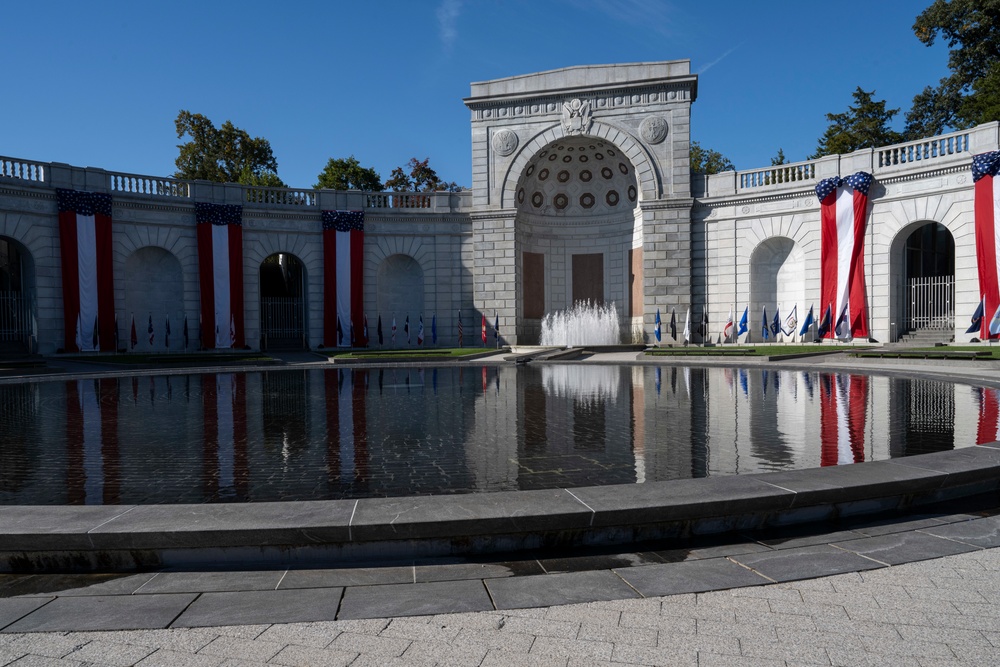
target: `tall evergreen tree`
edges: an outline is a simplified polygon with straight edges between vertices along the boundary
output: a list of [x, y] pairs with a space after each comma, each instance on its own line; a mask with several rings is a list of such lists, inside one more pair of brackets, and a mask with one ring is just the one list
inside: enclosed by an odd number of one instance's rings
[[830, 124], [818, 142], [817, 150], [809, 159], [814, 159], [828, 155], [848, 153], [865, 148], [873, 148], [901, 142], [902, 134], [891, 129], [889, 124], [900, 109], [887, 109], [885, 100], [877, 101], [873, 99], [875, 91], [864, 91], [859, 85], [853, 94], [855, 104], [848, 107], [846, 112], [837, 114], [829, 113], [825, 115]]

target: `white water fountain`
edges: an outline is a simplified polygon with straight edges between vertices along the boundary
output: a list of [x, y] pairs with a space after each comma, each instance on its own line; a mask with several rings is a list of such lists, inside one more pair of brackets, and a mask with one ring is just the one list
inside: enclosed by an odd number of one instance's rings
[[618, 313], [614, 303], [601, 305], [587, 301], [576, 303], [571, 309], [547, 314], [542, 321], [541, 346], [617, 345], [620, 341], [620, 327]]

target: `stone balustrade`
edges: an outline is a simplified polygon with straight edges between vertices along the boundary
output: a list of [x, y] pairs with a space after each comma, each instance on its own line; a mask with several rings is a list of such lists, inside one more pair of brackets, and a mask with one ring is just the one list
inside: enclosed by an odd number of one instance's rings
[[110, 181], [109, 190], [113, 193], [122, 193], [148, 195], [162, 197], [173, 197], [190, 198], [191, 190], [188, 181], [161, 177], [155, 177], [111, 172], [108, 174]]
[[745, 191], [765, 186], [793, 183], [799, 184], [804, 181], [815, 181], [816, 173], [816, 165], [814, 161], [789, 164], [785, 164], [757, 170], [738, 172], [739, 184], [739, 191]]
[[46, 183], [47, 164], [16, 158], [0, 156], [0, 178], [9, 178], [42, 183]]
[[318, 191], [312, 190], [282, 188], [244, 187], [245, 203], [250, 205], [308, 207], [317, 207], [319, 202]]
[[910, 164], [916, 162], [924, 162], [941, 159], [960, 154], [970, 154], [970, 131], [962, 131], [878, 149], [875, 152], [875, 162], [874, 167], [877, 171]]

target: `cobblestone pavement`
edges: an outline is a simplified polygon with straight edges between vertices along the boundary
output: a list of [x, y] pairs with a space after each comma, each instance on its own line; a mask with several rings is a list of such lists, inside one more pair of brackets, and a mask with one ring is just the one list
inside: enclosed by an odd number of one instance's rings
[[515, 610], [362, 620], [138, 631], [0, 634], [0, 665], [68, 667], [91, 665], [187, 666], [318, 665], [475, 665], [558, 666], [597, 665], [879, 665], [932, 667], [944, 665], [992, 665], [1000, 661], [1000, 547], [930, 560], [834, 576], [711, 592]]

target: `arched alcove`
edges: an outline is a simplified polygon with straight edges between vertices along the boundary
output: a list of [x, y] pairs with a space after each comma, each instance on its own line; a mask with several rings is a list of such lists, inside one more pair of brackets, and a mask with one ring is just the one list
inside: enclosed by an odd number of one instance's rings
[[[184, 335], [185, 306], [181, 263], [175, 255], [163, 248], [154, 246], [146, 246], [136, 250], [125, 260], [125, 305], [127, 322], [119, 324], [120, 339], [119, 347], [130, 346], [131, 318], [135, 318], [137, 337], [136, 351], [179, 350], [198, 346], [197, 330], [189, 330], [186, 342]], [[151, 325], [153, 330], [153, 343], [149, 341], [149, 329]], [[170, 323], [170, 333], [168, 338], [167, 331], [168, 319]]]
[[952, 339], [955, 325], [954, 305], [955, 299], [955, 240], [947, 227], [935, 221], [919, 221], [900, 229], [893, 239], [890, 251], [890, 272], [891, 334], [893, 341], [906, 334], [926, 335], [930, 339], [947, 341]]
[[305, 275], [304, 264], [294, 255], [287, 253], [274, 253], [264, 259], [259, 268], [260, 319], [261, 349], [301, 349], [306, 347], [305, 296]]
[[[759, 325], [762, 310], [766, 307], [769, 320], [773, 317], [776, 308], [780, 308], [782, 320], [797, 305], [802, 305], [804, 310], [808, 308], [805, 299], [805, 258], [801, 247], [787, 237], [773, 237], [762, 242], [752, 252], [750, 262], [750, 322]], [[759, 332], [759, 327], [751, 325], [750, 332]], [[806, 313], [799, 311], [800, 321]]]
[[31, 255], [23, 245], [7, 237], [0, 237], [0, 352], [13, 353], [26, 353], [35, 351], [35, 306], [34, 264]]
[[[390, 329], [394, 316], [399, 330], [395, 344], [402, 345], [406, 343], [406, 337], [402, 332], [406, 317], [410, 317], [411, 341], [415, 341], [417, 322], [420, 316], [424, 314], [424, 272], [419, 263], [411, 256], [402, 254], [394, 254], [385, 258], [378, 266], [376, 288], [377, 314], [383, 318], [384, 345], [391, 346]], [[374, 330], [370, 330], [370, 340], [377, 345], [377, 340]]]

